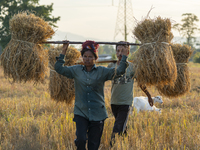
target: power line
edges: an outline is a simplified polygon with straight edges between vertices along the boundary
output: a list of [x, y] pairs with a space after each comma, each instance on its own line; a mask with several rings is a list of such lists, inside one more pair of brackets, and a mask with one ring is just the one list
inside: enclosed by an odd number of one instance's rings
[[114, 39], [115, 39], [117, 35], [121, 33], [124, 37], [124, 40], [127, 41], [127, 35], [131, 32], [132, 32], [134, 25], [134, 20], [132, 6], [131, 0], [120, 0], [119, 2], [117, 18], [115, 32]]
[[77, 7], [78, 8], [83, 7], [87, 8], [88, 7], [112, 7], [112, 5], [91, 5], [83, 6], [79, 5], [81, 6], [74, 5], [76, 6], [72, 5], [71, 6], [69, 5], [65, 6], [55, 6], [53, 7], [60, 8], [76, 8]]

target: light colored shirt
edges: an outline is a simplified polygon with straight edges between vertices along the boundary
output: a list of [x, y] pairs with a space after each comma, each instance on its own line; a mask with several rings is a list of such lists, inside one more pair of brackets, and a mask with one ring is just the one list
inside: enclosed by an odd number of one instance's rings
[[56, 72], [69, 78], [74, 79], [75, 89], [75, 99], [74, 114], [84, 117], [90, 121], [100, 121], [105, 119], [108, 117], [107, 115], [104, 98], [104, 85], [105, 81], [110, 80], [112, 79], [114, 75], [119, 76], [123, 75], [124, 74], [127, 67], [128, 66], [126, 61], [127, 57], [123, 56], [119, 66], [117, 70], [113, 68], [108, 68], [101, 66], [96, 67], [96, 65], [95, 64], [90, 72], [86, 72], [86, 67], [82, 65], [67, 66], [63, 66], [64, 62], [65, 63], [64, 59], [64, 55], [60, 54], [60, 56], [56, 58], [58, 60], [55, 64], [55, 68]]
[[[134, 72], [134, 67], [133, 63], [129, 62], [128, 61], [129, 65], [127, 69], [126, 68], [126, 73], [121, 77], [115, 78], [112, 80], [111, 97], [111, 104], [118, 105], [130, 105], [131, 107], [133, 100], [133, 90], [134, 78], [135, 70]], [[118, 67], [117, 63], [110, 63], [108, 66], [108, 68], [118, 68], [119, 66]]]

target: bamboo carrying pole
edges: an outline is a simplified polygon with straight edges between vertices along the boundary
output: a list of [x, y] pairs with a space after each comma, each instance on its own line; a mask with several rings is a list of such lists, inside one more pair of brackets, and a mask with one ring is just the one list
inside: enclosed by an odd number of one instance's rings
[[[68, 44], [66, 43], [73, 44], [82, 44], [85, 42], [71, 41], [46, 41], [41, 43], [46, 44], [66, 44], [64, 43]], [[134, 43], [125, 43], [119, 42], [121, 43], [117, 42], [95, 42], [98, 44], [104, 44], [115, 45], [119, 44], [122, 45], [132, 45], [139, 46], [142, 44]]]
[[[68, 44], [66, 43], [73, 44], [82, 44], [85, 42], [73, 41], [46, 41], [41, 43], [46, 44], [66, 44], [64, 43]], [[116, 45], [120, 43], [118, 42], [95, 42], [98, 44], [103, 44]], [[112, 63], [110, 62], [115, 63], [118, 61], [116, 60], [106, 60], [104, 61], [98, 61], [95, 63]], [[142, 44], [134, 43], [122, 43], [121, 41], [120, 45], [130, 45], [139, 46]], [[82, 64], [83, 66], [83, 62], [78, 62], [75, 64]]]
[[[66, 43], [73, 44], [82, 44], [85, 42], [73, 41], [46, 41], [41, 43], [46, 44], [66, 44], [64, 43], [68, 44]], [[103, 44], [116, 45], [120, 43], [118, 42], [95, 42], [98, 44]], [[103, 61], [98, 61], [95, 63], [115, 63], [118, 61], [116, 60], [107, 60]], [[142, 44], [134, 43], [124, 43], [126, 42], [122, 43], [121, 41], [120, 45], [130, 45], [139, 46]], [[76, 64], [82, 64], [82, 65], [85, 63], [81, 62], [77, 62]]]
[[[116, 63], [118, 61], [116, 60], [107, 60], [103, 61], [98, 61], [95, 63]], [[83, 65], [85, 63], [81, 62], [78, 62], [75, 64], [79, 64]]]

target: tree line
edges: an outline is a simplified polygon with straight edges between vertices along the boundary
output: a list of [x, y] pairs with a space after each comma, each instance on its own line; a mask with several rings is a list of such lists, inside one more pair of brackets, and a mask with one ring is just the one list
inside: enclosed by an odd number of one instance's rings
[[7, 45], [11, 38], [11, 35], [9, 29], [9, 21], [12, 17], [13, 15], [19, 13], [17, 12], [28, 11], [34, 13], [35, 15], [40, 17], [44, 19], [46, 21], [52, 26], [56, 27], [56, 23], [60, 20], [60, 16], [56, 17], [51, 16], [51, 14], [53, 10], [53, 4], [47, 5], [39, 5], [39, 0], [1, 0], [0, 3], [0, 44], [4, 49], [6, 45]]

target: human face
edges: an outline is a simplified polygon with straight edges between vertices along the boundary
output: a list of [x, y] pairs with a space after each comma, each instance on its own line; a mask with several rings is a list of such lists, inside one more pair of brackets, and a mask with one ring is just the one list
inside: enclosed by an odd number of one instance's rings
[[91, 51], [87, 50], [89, 51], [84, 52], [83, 57], [82, 55], [84, 65], [87, 67], [92, 67], [95, 63], [96, 59], [94, 55]]
[[121, 45], [119, 45], [118, 47], [117, 45], [116, 53], [118, 60], [121, 61], [122, 57], [122, 55], [128, 56], [129, 52], [129, 48]]

